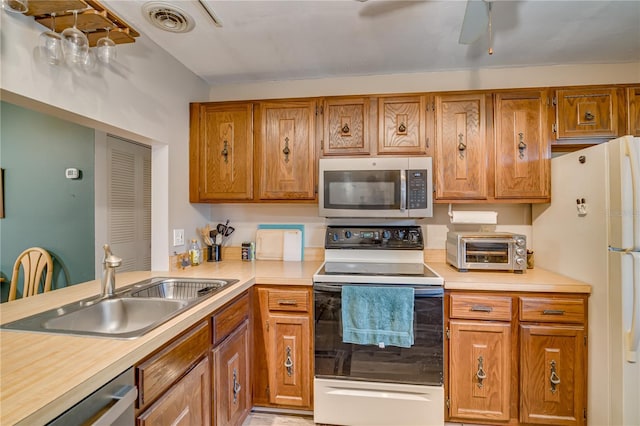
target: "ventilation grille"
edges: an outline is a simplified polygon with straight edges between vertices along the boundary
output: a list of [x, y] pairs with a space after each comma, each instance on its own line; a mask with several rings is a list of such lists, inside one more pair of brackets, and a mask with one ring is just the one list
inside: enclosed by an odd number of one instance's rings
[[195, 23], [192, 17], [183, 10], [167, 3], [157, 2], [151, 2], [145, 4], [143, 7], [143, 14], [150, 23], [156, 27], [165, 31], [176, 33], [185, 33], [190, 31], [195, 27]]

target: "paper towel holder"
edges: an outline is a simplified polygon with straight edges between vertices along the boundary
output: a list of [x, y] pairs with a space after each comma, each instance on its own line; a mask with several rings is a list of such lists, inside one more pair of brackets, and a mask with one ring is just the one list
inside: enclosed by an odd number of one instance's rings
[[469, 224], [492, 225], [497, 225], [497, 217], [498, 213], [494, 211], [452, 211], [452, 205], [450, 202], [448, 213], [451, 224]]

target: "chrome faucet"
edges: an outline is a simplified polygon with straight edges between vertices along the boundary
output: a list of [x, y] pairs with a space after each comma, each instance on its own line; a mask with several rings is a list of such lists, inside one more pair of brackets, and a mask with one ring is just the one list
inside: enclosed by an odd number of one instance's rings
[[103, 247], [104, 251], [102, 280], [101, 285], [101, 297], [103, 298], [113, 296], [115, 288], [115, 268], [120, 266], [122, 262], [122, 259], [112, 254], [109, 244], [105, 244]]

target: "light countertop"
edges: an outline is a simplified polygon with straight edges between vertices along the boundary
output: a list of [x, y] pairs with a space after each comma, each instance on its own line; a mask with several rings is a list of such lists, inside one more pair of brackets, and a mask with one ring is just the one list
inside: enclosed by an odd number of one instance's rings
[[[51, 420], [120, 373], [138, 362], [158, 348], [255, 284], [284, 285], [312, 285], [312, 277], [321, 265], [322, 261], [294, 262], [264, 261], [245, 262], [239, 261], [225, 261], [217, 263], [207, 263], [177, 271], [116, 273], [117, 289], [154, 276], [239, 279], [238, 283], [227, 288], [141, 337], [130, 340], [0, 330], [0, 424], [41, 424]], [[541, 269], [528, 270], [525, 274], [482, 272], [460, 273], [444, 263], [428, 263], [432, 268], [445, 279], [445, 289], [517, 291], [568, 292], [589, 293], [591, 286]], [[96, 280], [61, 289], [0, 305], [0, 323], [4, 323], [79, 300], [98, 295], [100, 282]]]

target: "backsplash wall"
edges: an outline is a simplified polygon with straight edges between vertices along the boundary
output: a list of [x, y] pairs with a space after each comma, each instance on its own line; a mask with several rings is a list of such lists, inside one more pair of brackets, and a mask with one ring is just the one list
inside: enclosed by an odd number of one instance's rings
[[[229, 219], [229, 225], [234, 227], [235, 231], [223, 245], [228, 246], [240, 246], [242, 242], [254, 241], [258, 224], [264, 223], [299, 224], [305, 225], [305, 247], [324, 247], [324, 233], [327, 225], [338, 224], [351, 224], [362, 223], [361, 220], [350, 220], [328, 219], [318, 216], [318, 207], [315, 203], [311, 205], [293, 204], [212, 204], [211, 209], [211, 225], [213, 229], [217, 223], [224, 223]], [[498, 212], [498, 225], [489, 227], [492, 230], [514, 232], [525, 234], [530, 242], [531, 238], [531, 204], [495, 204], [485, 205], [453, 204], [453, 210], [494, 211]], [[416, 224], [421, 225], [425, 236], [425, 248], [434, 249], [445, 249], [446, 233], [450, 230], [477, 230], [480, 225], [452, 225], [449, 220], [448, 211], [448, 204], [435, 204], [433, 217], [417, 220]], [[187, 239], [199, 237], [198, 231], [186, 229], [184, 234]], [[206, 222], [200, 225], [205, 226]]]

